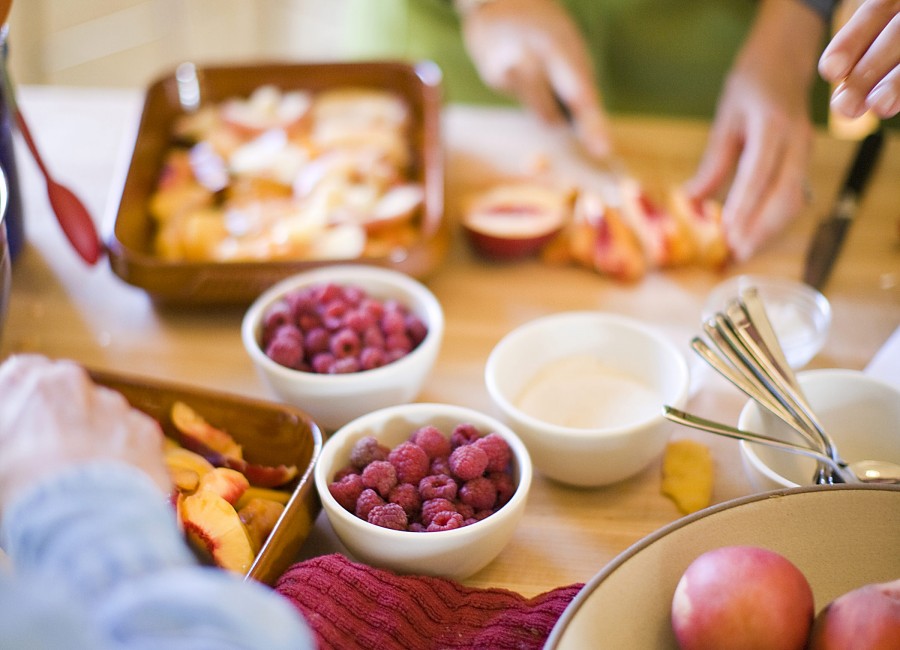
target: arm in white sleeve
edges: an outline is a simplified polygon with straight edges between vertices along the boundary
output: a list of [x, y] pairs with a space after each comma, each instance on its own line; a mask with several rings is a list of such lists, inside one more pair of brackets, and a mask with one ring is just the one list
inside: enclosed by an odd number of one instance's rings
[[7, 642], [27, 638], [29, 647], [64, 647], [168, 649], [315, 648], [313, 637], [298, 612], [286, 600], [265, 586], [220, 569], [198, 566], [177, 528], [172, 507], [154, 484], [141, 472], [123, 464], [99, 462], [70, 469], [24, 493], [3, 513], [0, 542], [12, 561], [12, 574], [0, 577], [0, 647], [21, 647]]

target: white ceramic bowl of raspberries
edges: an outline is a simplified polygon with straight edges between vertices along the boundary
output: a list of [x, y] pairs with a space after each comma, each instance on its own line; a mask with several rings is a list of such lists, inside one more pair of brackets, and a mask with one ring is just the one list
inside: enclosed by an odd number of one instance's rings
[[521, 436], [533, 457], [536, 470], [558, 482], [581, 487], [595, 487], [621, 481], [643, 470], [663, 452], [672, 426], [663, 416], [663, 405], [683, 408], [687, 401], [690, 381], [687, 361], [676, 345], [658, 330], [634, 319], [600, 311], [575, 311], [549, 315], [525, 323], [503, 337], [490, 354], [484, 371], [488, 393], [505, 421]]
[[434, 364], [442, 341], [444, 326], [443, 311], [436, 297], [420, 282], [401, 272], [367, 265], [335, 265], [304, 272], [277, 283], [257, 298], [245, 314], [242, 325], [243, 343], [261, 377], [279, 399], [304, 410], [326, 431], [333, 431], [358, 416], [383, 407], [406, 403], [417, 397]]
[[418, 403], [385, 408], [368, 414], [348, 423], [327, 440], [314, 470], [315, 483], [328, 519], [341, 542], [358, 560], [403, 574], [443, 576], [457, 581], [469, 577], [494, 560], [510, 540], [524, 512], [532, 478], [532, 463], [524, 443], [504, 424], [487, 415], [468, 408], [446, 404]]

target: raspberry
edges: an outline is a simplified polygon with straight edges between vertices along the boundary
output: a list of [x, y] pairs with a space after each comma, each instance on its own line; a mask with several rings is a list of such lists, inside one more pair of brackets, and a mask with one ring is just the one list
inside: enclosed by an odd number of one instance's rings
[[457, 498], [458, 487], [457, 483], [451, 476], [444, 474], [432, 474], [423, 478], [418, 485], [418, 491], [423, 500], [427, 500], [437, 498], [443, 498], [452, 501]]
[[422, 505], [421, 514], [421, 521], [425, 526], [429, 525], [435, 516], [440, 512], [447, 511], [456, 512], [456, 508], [452, 502], [446, 499], [440, 498], [425, 500]]
[[313, 357], [318, 354], [329, 350], [330, 337], [327, 330], [323, 327], [319, 326], [315, 326], [305, 330], [304, 343], [305, 349], [308, 356]]
[[359, 358], [359, 365], [362, 370], [368, 370], [383, 366], [387, 363], [387, 359], [382, 349], [371, 347], [364, 347], [360, 353]]
[[361, 343], [358, 334], [353, 330], [349, 328], [343, 328], [336, 332], [332, 337], [330, 343], [330, 351], [336, 358], [341, 359], [355, 357], [358, 355], [361, 349]]
[[302, 345], [302, 334], [293, 325], [282, 325], [274, 334], [272, 339], [265, 348], [265, 354], [278, 364], [291, 368], [296, 368], [302, 364], [304, 357], [304, 351]]
[[267, 309], [263, 317], [262, 328], [262, 338], [264, 345], [268, 344], [276, 331], [282, 326], [293, 323], [293, 316], [290, 306], [286, 300], [280, 300]]
[[394, 530], [406, 530], [408, 523], [408, 518], [403, 508], [399, 505], [395, 503], [387, 503], [387, 504], [375, 506], [369, 512], [367, 516], [367, 521], [375, 525]]
[[347, 357], [343, 358], [335, 359], [328, 371], [331, 374], [345, 374], [358, 372], [360, 369], [360, 365], [357, 359], [353, 357]]
[[328, 485], [328, 490], [343, 508], [351, 512], [355, 510], [357, 500], [364, 488], [361, 478], [359, 474], [348, 474]]
[[379, 301], [370, 297], [366, 297], [361, 300], [358, 308], [366, 313], [376, 321], [380, 320], [384, 312], [383, 304]]
[[426, 453], [420, 446], [408, 441], [400, 444], [389, 453], [388, 459], [395, 469], [398, 481], [408, 483], [418, 484], [428, 473], [430, 464]]
[[386, 336], [385, 341], [386, 349], [390, 352], [400, 352], [404, 355], [409, 353], [412, 349], [412, 343], [409, 338], [405, 333], [391, 333]]
[[408, 524], [408, 530], [411, 532], [426, 532], [427, 528], [420, 522], [415, 521]]
[[388, 496], [389, 503], [395, 503], [401, 506], [409, 519], [412, 519], [418, 513], [422, 503], [422, 499], [416, 486], [409, 483], [400, 483], [391, 490]]
[[311, 366], [314, 372], [322, 374], [327, 374], [334, 363], [335, 359], [329, 352], [323, 352], [315, 355], [312, 359]]
[[412, 434], [410, 440], [422, 448], [431, 460], [440, 456], [449, 456], [451, 451], [450, 442], [436, 427], [429, 425], [420, 428]]
[[486, 469], [489, 459], [487, 454], [484, 450], [472, 445], [466, 445], [455, 448], [449, 458], [449, 463], [451, 471], [459, 478], [464, 481], [470, 480], [482, 475]]
[[448, 476], [452, 475], [449, 464], [449, 455], [435, 458], [431, 461], [430, 474], [434, 475], [439, 474], [444, 474]]
[[365, 332], [376, 324], [373, 316], [364, 310], [358, 308], [348, 312], [344, 318], [344, 322], [345, 326], [361, 336]]
[[383, 333], [376, 325], [366, 330], [362, 335], [362, 342], [364, 346], [384, 350], [385, 348], [385, 338]]
[[464, 423], [456, 426], [450, 435], [451, 444], [454, 448], [465, 445], [470, 444], [481, 437], [481, 433], [473, 424]]
[[367, 488], [373, 488], [381, 497], [387, 497], [392, 489], [398, 482], [397, 473], [393, 464], [388, 461], [373, 461], [366, 466], [362, 471], [361, 480], [363, 486]]
[[497, 492], [496, 509], [506, 504], [514, 494], [516, 486], [511, 475], [507, 472], [492, 472], [487, 477], [493, 482]]
[[356, 503], [354, 514], [358, 517], [367, 520], [369, 512], [375, 507], [386, 503], [375, 491], [370, 488], [366, 488], [361, 493]]
[[494, 507], [497, 495], [497, 490], [493, 482], [487, 478], [479, 476], [464, 483], [459, 489], [459, 498], [462, 502], [471, 506], [477, 511], [490, 509]]
[[473, 507], [466, 503], [459, 501], [455, 502], [456, 510], [462, 515], [465, 520], [473, 519], [475, 515], [475, 511]]
[[356, 441], [350, 453], [350, 461], [353, 466], [359, 469], [363, 469], [370, 463], [377, 460], [387, 460], [390, 450], [387, 446], [383, 445], [373, 436], [366, 436]]
[[428, 330], [427, 325], [417, 316], [411, 314], [406, 317], [406, 330], [414, 348], [417, 346], [426, 338]]
[[473, 445], [481, 448], [487, 453], [489, 460], [487, 468], [487, 472], [503, 472], [507, 467], [511, 458], [511, 450], [506, 440], [498, 433], [492, 432], [472, 443]]
[[356, 307], [367, 297], [365, 290], [359, 287], [350, 285], [346, 285], [342, 287], [342, 296], [344, 300], [348, 305]]
[[360, 474], [359, 470], [351, 465], [348, 465], [341, 469], [336, 472], [332, 480], [333, 482], [337, 482], [341, 480], [345, 477], [351, 474]]
[[382, 332], [388, 337], [392, 335], [405, 335], [406, 326], [403, 314], [397, 309], [390, 310], [386, 307], [380, 323]]
[[428, 525], [426, 529], [427, 532], [434, 532], [459, 528], [464, 525], [464, 520], [461, 514], [457, 512], [442, 511], [437, 513]]

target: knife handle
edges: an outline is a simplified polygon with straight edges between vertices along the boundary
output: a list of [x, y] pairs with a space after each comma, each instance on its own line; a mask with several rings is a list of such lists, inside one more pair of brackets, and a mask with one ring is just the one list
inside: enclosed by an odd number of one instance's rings
[[868, 180], [871, 176], [871, 171], [878, 159], [883, 145], [884, 137], [884, 129], [879, 127], [872, 133], [865, 137], [861, 143], [846, 180], [844, 187], [857, 195], [861, 194]]

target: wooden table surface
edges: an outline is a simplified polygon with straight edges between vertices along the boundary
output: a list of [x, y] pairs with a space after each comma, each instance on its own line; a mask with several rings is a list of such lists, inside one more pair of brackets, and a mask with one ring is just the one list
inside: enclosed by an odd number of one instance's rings
[[[734, 423], [744, 400], [741, 394], [694, 359], [688, 341], [700, 331], [700, 310], [709, 291], [728, 276], [750, 272], [799, 279], [803, 254], [816, 219], [830, 207], [853, 153], [853, 144], [820, 134], [817, 139], [812, 173], [814, 202], [779, 238], [750, 261], [720, 273], [690, 268], [654, 273], [636, 285], [622, 285], [587, 270], [547, 267], [535, 261], [503, 265], [487, 263], [474, 256], [456, 227], [448, 259], [427, 283], [443, 304], [447, 322], [444, 345], [420, 399], [459, 404], [495, 414], [483, 383], [484, 362], [493, 346], [511, 329], [533, 318], [557, 311], [595, 309], [635, 316], [656, 327], [683, 348], [695, 373], [689, 411]], [[52, 215], [41, 178], [23, 147], [18, 153], [29, 245], [14, 266], [11, 304], [0, 347], [0, 357], [24, 351], [71, 358], [92, 367], [197, 385], [208, 388], [270, 399], [242, 347], [239, 332], [242, 309], [227, 309], [214, 312], [156, 311], [144, 292], [121, 282], [104, 261], [88, 269], [70, 249]], [[529, 596], [566, 584], [586, 581], [627, 547], [680, 516], [672, 502], [660, 494], [660, 464], [656, 461], [638, 476], [601, 489], [571, 489], [536, 476], [526, 514], [511, 543], [494, 562], [466, 582], [471, 585], [508, 588]], [[833, 309], [833, 325], [825, 347], [809, 367], [863, 368], [900, 322], [900, 135], [893, 133], [826, 292]], [[20, 102], [50, 169], [83, 198], [105, 233], [111, 226], [142, 103], [141, 91], [44, 87], [20, 88]], [[598, 182], [598, 172], [578, 157], [564, 133], [547, 131], [518, 110], [451, 106], [445, 112], [448, 218], [454, 218], [459, 198], [467, 189], [493, 175], [524, 172], [539, 158], [554, 171], [584, 185]], [[650, 118], [618, 118], [612, 123], [622, 157], [631, 172], [649, 184], [681, 181], [691, 175], [705, 144], [706, 124]], [[713, 450], [716, 466], [715, 503], [751, 493], [735, 442], [675, 427], [672, 435], [700, 439]], [[303, 549], [303, 558], [340, 549], [323, 516]]]

